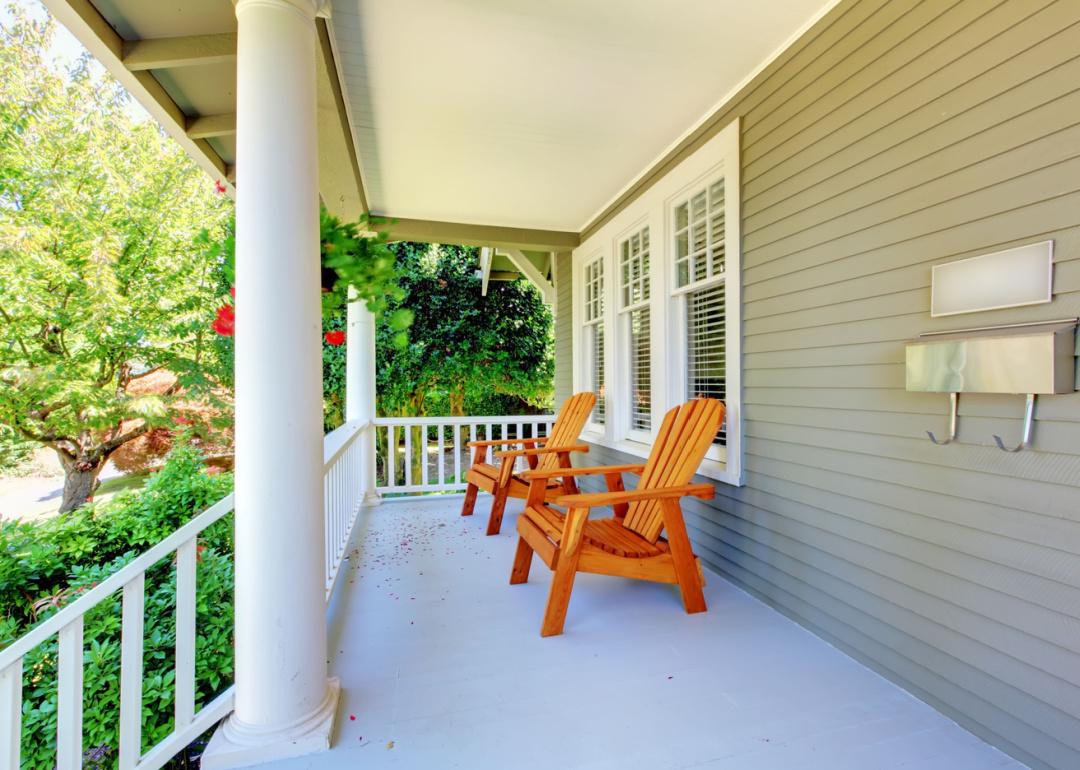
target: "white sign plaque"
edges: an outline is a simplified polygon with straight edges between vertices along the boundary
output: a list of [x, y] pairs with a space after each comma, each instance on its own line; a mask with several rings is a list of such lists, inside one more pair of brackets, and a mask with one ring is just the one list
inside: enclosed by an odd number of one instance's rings
[[1053, 242], [1049, 240], [993, 253], [937, 265], [932, 270], [931, 316], [936, 317], [1051, 302], [1052, 296]]

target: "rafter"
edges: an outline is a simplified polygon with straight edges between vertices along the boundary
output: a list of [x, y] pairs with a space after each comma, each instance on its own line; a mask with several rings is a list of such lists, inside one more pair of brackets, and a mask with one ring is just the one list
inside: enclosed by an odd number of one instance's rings
[[200, 35], [128, 41], [123, 44], [123, 64], [130, 71], [161, 69], [210, 64], [235, 60], [237, 41], [235, 33]]
[[187, 135], [193, 139], [202, 139], [236, 134], [236, 113], [226, 113], [224, 114], [200, 116], [188, 119], [186, 126]]

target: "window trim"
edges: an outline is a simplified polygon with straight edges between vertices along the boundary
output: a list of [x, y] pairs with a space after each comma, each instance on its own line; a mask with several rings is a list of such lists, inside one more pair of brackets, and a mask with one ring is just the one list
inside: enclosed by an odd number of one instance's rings
[[[737, 486], [743, 484], [742, 360], [741, 191], [739, 150], [740, 122], [737, 118], [650, 187], [574, 251], [573, 352], [575, 360], [575, 391], [590, 381], [585, 377], [583, 284], [584, 266], [599, 257], [605, 259], [605, 382], [608, 400], [605, 426], [586, 426], [586, 440], [638, 457], [647, 457], [663, 413], [685, 400], [687, 349], [685, 311], [687, 294], [723, 282], [725, 289], [727, 447], [714, 446], [699, 469], [700, 475]], [[631, 307], [649, 306], [651, 352], [650, 363], [652, 431], [629, 431], [629, 364], [622, 351], [628, 348], [629, 323], [621, 323], [627, 309], [622, 306], [620, 242], [647, 225], [650, 229], [650, 299]], [[674, 208], [721, 175], [724, 179], [725, 269], [723, 276], [709, 276], [677, 288]]]

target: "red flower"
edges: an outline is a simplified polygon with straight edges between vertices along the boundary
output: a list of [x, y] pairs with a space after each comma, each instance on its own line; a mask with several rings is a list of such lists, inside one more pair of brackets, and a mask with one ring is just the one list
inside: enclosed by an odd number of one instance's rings
[[223, 336], [233, 336], [235, 332], [235, 308], [231, 305], [226, 304], [219, 307], [216, 318], [212, 324], [213, 331]]
[[226, 186], [219, 180], [215, 180], [215, 192], [218, 194], [224, 194], [227, 190]]
[[338, 330], [326, 332], [324, 336], [327, 343], [332, 346], [339, 346], [345, 343], [346, 334], [344, 330]]
[[235, 287], [230, 287], [229, 292], [230, 298], [231, 296], [234, 300], [236, 295], [236, 291]]

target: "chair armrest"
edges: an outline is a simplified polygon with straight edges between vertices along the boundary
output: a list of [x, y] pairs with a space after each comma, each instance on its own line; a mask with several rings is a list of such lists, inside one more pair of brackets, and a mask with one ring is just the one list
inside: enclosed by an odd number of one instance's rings
[[580, 452], [587, 453], [589, 450], [589, 446], [584, 444], [583, 444], [556, 447], [542, 447], [530, 449], [518, 450], [507, 450], [495, 452], [493, 456], [503, 458], [569, 452]]
[[467, 443], [467, 447], [472, 448], [519, 444], [528, 446], [543, 443], [547, 441], [547, 437], [540, 437], [538, 438], [506, 439], [507, 440], [487, 440], [471, 441]]
[[627, 464], [621, 465], [553, 469], [549, 470], [533, 470], [522, 472], [521, 477], [529, 481], [544, 479], [568, 477], [587, 475], [600, 475], [625, 472], [639, 474], [644, 470], [644, 464]]
[[702, 499], [712, 499], [715, 495], [715, 487], [710, 484], [689, 484], [683, 486], [613, 492], [589, 493], [566, 495], [556, 498], [555, 503], [566, 508], [590, 508], [646, 500], [670, 499], [691, 496]]

